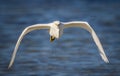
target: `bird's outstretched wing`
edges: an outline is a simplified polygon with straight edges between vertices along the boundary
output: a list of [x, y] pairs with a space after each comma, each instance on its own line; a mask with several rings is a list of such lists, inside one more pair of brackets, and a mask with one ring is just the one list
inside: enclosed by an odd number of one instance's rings
[[12, 57], [10, 63], [8, 67], [9, 69], [11, 67], [15, 59], [16, 54], [21, 41], [22, 41], [23, 37], [28, 33], [34, 30], [41, 29], [49, 29], [50, 28], [50, 24], [37, 24], [35, 25], [29, 26], [24, 29], [19, 38], [14, 49], [14, 51], [12, 55]]
[[101, 56], [103, 60], [107, 63], [109, 63], [109, 62], [104, 51], [99, 39], [95, 32], [92, 28], [87, 22], [79, 21], [74, 21], [72, 22], [68, 22], [64, 23], [63, 21], [64, 28], [73, 27], [80, 27], [84, 29], [85, 29], [90, 32], [93, 38], [93, 39], [97, 46], [99, 50]]

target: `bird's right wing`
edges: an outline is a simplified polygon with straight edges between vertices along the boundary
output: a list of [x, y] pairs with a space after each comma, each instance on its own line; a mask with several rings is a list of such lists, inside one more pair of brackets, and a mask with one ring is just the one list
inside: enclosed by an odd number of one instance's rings
[[38, 24], [30, 26], [29, 26], [24, 29], [19, 38], [14, 49], [11, 60], [8, 67], [9, 69], [11, 67], [15, 59], [16, 54], [21, 41], [22, 41], [23, 37], [28, 33], [34, 30], [43, 29], [49, 29], [50, 28], [50, 24]]
[[63, 23], [65, 22], [61, 23], [64, 25], [64, 28], [73, 27], [80, 27], [85, 29], [90, 32], [93, 38], [93, 39], [97, 46], [99, 50], [101, 56], [103, 60], [107, 63], [109, 62], [104, 51], [99, 39], [95, 32], [92, 28], [87, 22], [79, 21], [74, 21], [72, 22], [67, 22]]

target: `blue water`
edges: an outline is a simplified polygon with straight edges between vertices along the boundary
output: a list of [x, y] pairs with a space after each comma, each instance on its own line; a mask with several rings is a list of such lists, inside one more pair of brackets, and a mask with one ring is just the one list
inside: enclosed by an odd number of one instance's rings
[[[120, 41], [120, 27], [119, 29], [120, 21], [120, 1], [118, 0], [100, 0], [102, 1], [94, 0], [59, 0], [5, 0], [0, 0], [0, 76], [120, 76]], [[73, 28], [65, 29], [63, 35], [60, 39], [56, 40], [52, 43], [49, 42], [49, 35], [48, 30], [40, 30], [34, 31], [26, 35], [22, 41], [18, 51], [17, 54], [14, 64], [11, 69], [7, 69], [14, 48], [17, 40], [24, 28], [33, 24], [42, 23], [46, 23], [51, 22], [56, 20], [59, 20], [64, 22], [77, 20], [78, 21], [88, 21], [89, 23], [94, 29], [98, 35], [100, 39], [107, 56], [110, 62], [109, 64], [104, 63], [100, 56], [97, 48], [95, 44], [92, 39], [91, 35], [86, 31], [82, 29], [77, 28]]]

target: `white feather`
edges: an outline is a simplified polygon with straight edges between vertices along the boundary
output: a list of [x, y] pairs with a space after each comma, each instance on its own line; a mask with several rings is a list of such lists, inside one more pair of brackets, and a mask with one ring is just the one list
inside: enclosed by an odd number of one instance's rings
[[16, 54], [21, 41], [22, 41], [23, 37], [28, 33], [34, 30], [43, 29], [49, 29], [50, 28], [50, 24], [37, 24], [35, 25], [29, 26], [24, 29], [19, 38], [14, 49], [14, 51], [12, 55], [12, 57], [10, 63], [8, 67], [9, 69], [11, 67], [15, 59]]
[[90, 32], [93, 38], [93, 39], [97, 46], [99, 50], [99, 52], [103, 60], [107, 63], [109, 63], [109, 62], [104, 51], [99, 39], [92, 27], [86, 22], [80, 21], [74, 21], [70, 22], [62, 23], [64, 24], [64, 28], [73, 27], [80, 27], [85, 29]]
[[28, 27], [24, 29], [17, 42], [14, 50], [12, 56], [10, 63], [8, 67], [9, 68], [12, 66], [15, 59], [16, 54], [21, 41], [22, 41], [23, 37], [28, 33], [34, 30], [43, 29], [50, 29], [49, 33], [50, 35], [56, 37], [54, 38], [58, 38], [63, 34], [63, 30], [64, 28], [75, 27], [80, 27], [85, 29], [90, 32], [93, 38], [93, 39], [95, 42], [99, 50], [101, 56], [103, 60], [107, 63], [109, 62], [105, 54], [102, 46], [100, 42], [98, 37], [97, 36], [95, 32], [90, 25], [86, 22], [79, 21], [65, 22], [67, 23], [63, 22], [55, 21], [53, 23], [45, 24], [38, 24], [30, 26], [28, 26]]

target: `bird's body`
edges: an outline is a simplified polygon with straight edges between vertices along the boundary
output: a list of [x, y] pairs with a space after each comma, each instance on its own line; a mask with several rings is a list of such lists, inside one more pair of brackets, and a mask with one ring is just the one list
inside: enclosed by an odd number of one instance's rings
[[97, 36], [95, 32], [90, 25], [86, 22], [82, 21], [78, 21], [66, 22], [54, 21], [54, 22], [46, 24], [38, 24], [29, 26], [24, 29], [17, 42], [12, 56], [10, 63], [8, 67], [9, 69], [11, 67], [14, 61], [17, 51], [21, 41], [26, 34], [34, 30], [45, 29], [49, 29], [50, 39], [51, 42], [55, 40], [54, 39], [58, 38], [56, 39], [60, 38], [61, 35], [62, 37], [63, 31], [65, 28], [74, 27], [80, 27], [88, 31], [89, 31], [93, 38], [93, 39], [97, 46], [99, 50], [99, 52], [103, 60], [107, 63], [109, 62], [105, 54], [102, 46], [100, 42], [98, 37]]

